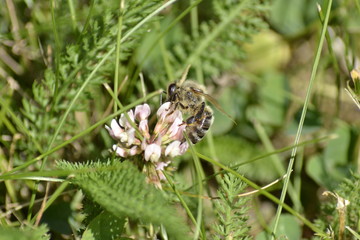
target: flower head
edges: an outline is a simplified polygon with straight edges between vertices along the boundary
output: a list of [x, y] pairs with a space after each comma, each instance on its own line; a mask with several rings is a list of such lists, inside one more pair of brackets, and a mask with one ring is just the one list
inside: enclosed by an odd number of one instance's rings
[[159, 187], [160, 180], [165, 179], [161, 172], [170, 162], [171, 158], [184, 154], [187, 150], [189, 146], [184, 137], [183, 133], [186, 129], [186, 125], [183, 121], [182, 114], [180, 111], [173, 108], [170, 102], [166, 102], [160, 106], [157, 112], [157, 116], [158, 120], [155, 125], [152, 132], [149, 131], [149, 118], [151, 110], [148, 104], [139, 105], [135, 107], [135, 111], [131, 110], [125, 114], [121, 114], [119, 121], [112, 119], [110, 126], [105, 125], [105, 127], [113, 139], [117, 141], [117, 144], [113, 145], [112, 149], [115, 154], [121, 157], [128, 157], [142, 154], [145, 164], [152, 164], [153, 171], [147, 171], [150, 182], [154, 182], [154, 178], [159, 181], [155, 184]]

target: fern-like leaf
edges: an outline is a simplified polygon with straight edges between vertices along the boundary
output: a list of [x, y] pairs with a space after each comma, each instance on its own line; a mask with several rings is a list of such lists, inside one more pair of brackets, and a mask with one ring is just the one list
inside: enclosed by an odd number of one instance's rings
[[163, 225], [173, 239], [188, 239], [188, 229], [185, 223], [178, 217], [174, 208], [170, 206], [162, 194], [152, 186], [145, 182], [145, 176], [139, 172], [133, 164], [127, 161], [122, 163], [115, 161], [109, 161], [105, 163], [72, 164], [63, 162], [58, 164], [61, 168], [75, 171], [75, 177], [71, 179], [71, 182], [79, 186], [91, 197], [93, 201], [97, 203], [109, 212], [120, 218], [127, 217], [134, 219], [138, 219], [144, 222], [151, 223], [158, 225]]
[[220, 188], [218, 191], [218, 195], [220, 199], [215, 201], [214, 203], [218, 218], [218, 223], [213, 227], [216, 233], [213, 237], [213, 239], [250, 239], [248, 236], [249, 227], [247, 225], [247, 220], [248, 218], [246, 214], [248, 209], [246, 205], [248, 198], [243, 197], [239, 198], [238, 195], [243, 192], [243, 191], [246, 186], [240, 179], [235, 176], [231, 174], [225, 174], [220, 184]]
[[[55, 49], [61, 53], [58, 66], [58, 75], [51, 67], [44, 71], [43, 79], [34, 82], [32, 90], [32, 98], [23, 98], [22, 120], [26, 128], [31, 135], [21, 139], [18, 150], [31, 159], [49, 147], [49, 143], [59, 122], [59, 116], [63, 116], [85, 81], [93, 71], [96, 64], [115, 46], [118, 28], [118, 17], [123, 14], [123, 23], [122, 28], [123, 36], [130, 31], [141, 21], [156, 9], [164, 3], [160, 0], [150, 1], [135, 0], [126, 2], [123, 13], [119, 12], [119, 5], [117, 1], [100, 1], [96, 3], [96, 7], [89, 19], [89, 25], [80, 36], [77, 42], [68, 44], [62, 49]], [[89, 99], [94, 98], [94, 94], [104, 82], [113, 77], [116, 62], [115, 60], [116, 54], [112, 54], [93, 76], [84, 91], [79, 96], [76, 103], [71, 109], [65, 123], [53, 145], [57, 145], [67, 136], [75, 135], [79, 129], [75, 117], [75, 111], [89, 111]], [[151, 27], [151, 22], [159, 18], [154, 17], [131, 34], [126, 40], [121, 43], [121, 51], [120, 60], [127, 60], [138, 46], [142, 37]], [[68, 27], [61, 26], [59, 33], [60, 41], [68, 43], [70, 33]], [[33, 138], [36, 140], [35, 145]]]
[[[184, 65], [196, 63], [200, 61], [205, 78], [212, 78], [220, 76], [221, 72], [231, 69], [239, 61], [245, 57], [245, 53], [242, 44], [250, 42], [252, 36], [260, 30], [266, 27], [265, 22], [260, 18], [267, 12], [267, 5], [263, 1], [257, 0], [253, 1], [245, 0], [232, 0], [228, 1], [220, 0], [212, 0], [213, 17], [209, 20], [206, 19], [199, 24], [199, 37], [194, 38], [193, 36], [184, 33], [184, 36], [173, 47], [169, 57], [172, 65], [175, 69], [181, 69], [178, 74], [181, 74]], [[156, 75], [157, 79], [164, 76]], [[162, 74], [164, 70], [159, 69]]]

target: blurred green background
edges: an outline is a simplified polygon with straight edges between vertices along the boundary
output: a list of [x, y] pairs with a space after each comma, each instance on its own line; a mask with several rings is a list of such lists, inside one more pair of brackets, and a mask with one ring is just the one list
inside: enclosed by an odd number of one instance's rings
[[[236, 123], [214, 108], [215, 121], [205, 140], [196, 145], [196, 151], [230, 166], [241, 164], [240, 173], [262, 186], [284, 176], [291, 153], [289, 149], [266, 157], [258, 157], [293, 145], [308, 87], [328, 1], [302, 0], [243, 1], [231, 0], [176, 1], [136, 30], [137, 24], [167, 1], [124, 1], [126, 7], [121, 11], [119, 1], [57, 1], [1, 0], [0, 17], [0, 168], [0, 173], [4, 173], [63, 143], [107, 116], [114, 110], [112, 98], [107, 89], [118, 87], [120, 101], [125, 106], [153, 91], [167, 88], [168, 84], [179, 78], [187, 65], [192, 64], [188, 77], [206, 86], [209, 94], [217, 99], [224, 110], [234, 119]], [[345, 91], [351, 70], [359, 68], [360, 1], [338, 1], [333, 1], [327, 32], [300, 141], [309, 141], [298, 149], [287, 203], [311, 221], [319, 217], [322, 202], [331, 200], [320, 195], [325, 190], [334, 191], [344, 180], [359, 172], [359, 109]], [[2, 225], [22, 225], [29, 211], [37, 212], [47, 184], [42, 182], [37, 189], [32, 180], [16, 179], [0, 183], [0, 201]], [[45, 161], [38, 161], [21, 171], [55, 170], [55, 160], [64, 159], [71, 162], [82, 162], [110, 156], [111, 139], [101, 125], [48, 156]], [[80, 202], [75, 190], [67, 189], [43, 215], [42, 222], [47, 223], [55, 239], [67, 239], [81, 225]], [[265, 239], [264, 225], [271, 224], [277, 205], [259, 196], [253, 199], [254, 210], [250, 210], [251, 234], [258, 239]], [[279, 223], [288, 239], [311, 238], [313, 233], [290, 215], [283, 214]], [[191, 153], [174, 160], [174, 178], [186, 186], [191, 166]], [[71, 110], [58, 134], [54, 137], [55, 131], [71, 102], [88, 79], [88, 83]], [[117, 33], [120, 25], [122, 38], [118, 63], [116, 56]], [[148, 100], [153, 112], [159, 107], [161, 96]], [[34, 210], [27, 207], [33, 191], [37, 192]], [[282, 184], [276, 184], [269, 190], [276, 196], [280, 196]], [[213, 174], [214, 169], [204, 163], [207, 176]], [[49, 193], [56, 191], [58, 184], [50, 183]], [[105, 62], [98, 68], [100, 61]], [[209, 186], [215, 189], [217, 184]]]

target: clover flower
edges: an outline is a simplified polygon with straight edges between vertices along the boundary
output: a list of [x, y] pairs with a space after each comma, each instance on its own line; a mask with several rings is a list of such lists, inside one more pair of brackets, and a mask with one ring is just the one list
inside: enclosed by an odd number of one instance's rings
[[173, 110], [169, 101], [160, 106], [157, 112], [157, 122], [152, 132], [149, 131], [148, 119], [151, 113], [150, 106], [146, 104], [136, 106], [135, 111], [131, 110], [127, 112], [127, 116], [122, 113], [119, 120], [113, 119], [108, 127], [106, 124], [105, 127], [113, 139], [118, 142], [111, 147], [114, 153], [121, 157], [128, 157], [140, 155], [147, 165], [145, 170], [148, 174], [148, 180], [158, 185], [165, 178], [161, 171], [170, 164], [172, 158], [184, 154], [187, 150], [189, 146], [185, 138], [183, 133], [186, 129], [186, 125], [183, 121], [182, 114], [179, 110]]

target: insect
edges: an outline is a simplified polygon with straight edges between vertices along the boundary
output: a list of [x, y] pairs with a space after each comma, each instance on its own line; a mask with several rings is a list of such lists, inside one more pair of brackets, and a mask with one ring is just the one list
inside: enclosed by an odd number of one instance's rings
[[229, 116], [222, 109], [215, 99], [209, 95], [205, 93], [205, 87], [195, 82], [186, 79], [188, 71], [190, 67], [188, 66], [183, 74], [179, 82], [172, 83], [168, 86], [167, 93], [167, 101], [171, 102], [172, 106], [174, 110], [178, 109], [184, 114], [189, 116], [184, 123], [187, 125], [186, 129], [186, 133], [192, 143], [195, 144], [201, 140], [205, 135], [209, 129], [213, 122], [214, 118], [212, 109], [206, 104], [205, 100], [207, 100], [213, 104], [217, 108], [226, 115]]

